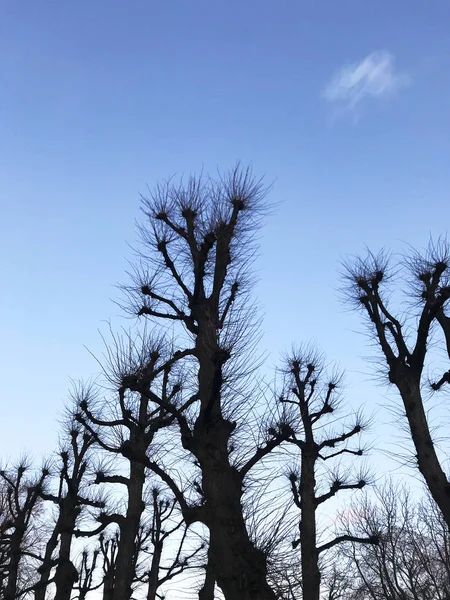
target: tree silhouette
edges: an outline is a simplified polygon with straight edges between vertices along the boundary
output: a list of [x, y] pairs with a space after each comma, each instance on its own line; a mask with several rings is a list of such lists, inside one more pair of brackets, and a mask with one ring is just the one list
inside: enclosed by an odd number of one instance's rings
[[[232, 463], [230, 446], [240, 423], [230, 417], [233, 408], [245, 401], [238, 393], [250, 370], [247, 348], [251, 348], [255, 325], [253, 305], [249, 296], [249, 267], [254, 251], [253, 242], [264, 207], [262, 202], [265, 192], [260, 182], [254, 180], [250, 172], [238, 167], [217, 181], [193, 177], [184, 185], [171, 182], [157, 187], [151, 197], [143, 200], [143, 208], [149, 224], [140, 228], [145, 250], [133, 274], [133, 284], [127, 288], [129, 312], [147, 318], [153, 329], [172, 333], [174, 347], [165, 357], [157, 371], [142, 364], [137, 371], [121, 378], [120, 390], [146, 397], [153, 410], [178, 426], [178, 445], [194, 462], [201, 480], [196, 487], [197, 499], [192, 502], [167, 469], [132, 445], [121, 449], [122, 454], [128, 453], [160, 477], [177, 499], [187, 526], [199, 521], [209, 528], [209, 568], [227, 598], [245, 599], [256, 598], [272, 600], [275, 596], [267, 581], [266, 555], [250, 540], [242, 510], [243, 482], [250, 469], [290, 436], [290, 429], [281, 430], [249, 454], [239, 465]], [[245, 407], [240, 406], [241, 419], [245, 419]], [[162, 377], [162, 383], [156, 384], [157, 377]]]
[[[435, 502], [439, 507], [450, 529], [450, 485], [449, 480], [440, 463], [432, 437], [423, 398], [424, 367], [433, 334], [438, 326], [443, 334], [444, 350], [450, 360], [450, 317], [446, 314], [450, 297], [450, 255], [448, 244], [442, 240], [435, 244], [431, 243], [426, 253], [412, 252], [398, 269], [404, 268], [408, 284], [408, 297], [416, 298], [419, 304], [419, 315], [413, 326], [410, 319], [396, 317], [388, 306], [386, 298], [389, 282], [394, 276], [387, 257], [383, 252], [377, 256], [369, 252], [366, 258], [360, 258], [346, 265], [346, 280], [350, 284], [347, 294], [369, 317], [371, 332], [377, 340], [387, 365], [389, 382], [397, 387], [401, 397], [416, 453], [417, 465]], [[445, 371], [430, 387], [437, 392], [450, 380], [450, 371]], [[408, 327], [414, 327], [414, 335], [407, 335]]]
[[78, 572], [71, 559], [71, 551], [77, 523], [84, 507], [104, 508], [105, 504], [103, 499], [90, 497], [86, 494], [85, 485], [85, 479], [90, 449], [94, 443], [94, 438], [87, 432], [81, 430], [79, 426], [68, 425], [67, 440], [59, 454], [58, 477], [55, 494], [47, 490], [40, 494], [42, 498], [56, 507], [57, 516], [55, 525], [46, 545], [41, 565], [39, 569], [40, 577], [36, 585], [35, 600], [45, 600], [47, 590], [49, 583], [54, 583], [55, 589], [54, 600], [70, 600], [73, 587], [78, 579]]
[[317, 520], [316, 513], [319, 507], [343, 490], [361, 490], [367, 485], [367, 475], [363, 472], [351, 480], [337, 468], [332, 475], [332, 480], [328, 489], [322, 493], [317, 494], [318, 486], [317, 481], [319, 465], [347, 456], [360, 457], [365, 452], [361, 446], [352, 447], [348, 444], [362, 432], [364, 424], [358, 415], [352, 424], [337, 431], [326, 427], [329, 416], [336, 424], [336, 412], [340, 407], [338, 392], [342, 376], [336, 373], [328, 379], [324, 370], [322, 357], [312, 349], [305, 348], [291, 355], [287, 362], [285, 391], [280, 398], [281, 403], [290, 407], [295, 411], [297, 420], [294, 434], [290, 442], [298, 448], [300, 455], [300, 472], [292, 471], [289, 476], [293, 500], [300, 512], [299, 539], [293, 542], [294, 547], [300, 546], [301, 560], [303, 600], [319, 600], [321, 576], [319, 565], [319, 558], [322, 553], [345, 541], [372, 544], [378, 543], [376, 536], [355, 537], [347, 534], [337, 536], [318, 546]]
[[6, 498], [7, 516], [3, 524], [2, 545], [6, 550], [6, 563], [2, 568], [5, 583], [3, 593], [4, 600], [15, 600], [19, 593], [24, 593], [25, 589], [20, 589], [18, 585], [20, 581], [20, 570], [25, 556], [34, 559], [39, 559], [39, 555], [27, 543], [27, 537], [32, 527], [34, 518], [42, 500], [42, 494], [45, 490], [45, 485], [50, 473], [46, 466], [37, 474], [32, 473], [30, 466], [25, 458], [16, 468], [0, 470], [0, 477], [3, 482]]

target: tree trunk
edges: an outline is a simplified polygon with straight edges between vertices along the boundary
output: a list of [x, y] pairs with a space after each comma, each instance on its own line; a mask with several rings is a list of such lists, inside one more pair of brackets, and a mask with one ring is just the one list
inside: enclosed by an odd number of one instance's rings
[[35, 600], [45, 600], [45, 595], [47, 592], [48, 583], [49, 581], [53, 563], [52, 562], [53, 552], [55, 551], [58, 544], [58, 530], [56, 525], [45, 547], [44, 560], [41, 567], [42, 571], [34, 593]]
[[216, 582], [222, 590], [226, 600], [275, 600], [276, 596], [267, 581], [267, 567], [265, 554], [250, 541], [243, 514], [242, 499], [242, 478], [236, 468], [229, 464], [229, 441], [235, 425], [223, 417], [221, 402], [221, 394], [223, 383], [223, 366], [230, 358], [230, 354], [220, 347], [216, 326], [218, 309], [205, 300], [205, 305], [199, 305], [196, 317], [199, 324], [196, 342], [196, 354], [199, 364], [198, 377], [201, 408], [194, 427], [195, 453], [202, 471], [202, 486], [205, 503], [205, 514], [204, 523], [208, 526], [210, 534], [209, 558]]
[[415, 448], [418, 467], [434, 500], [438, 506], [450, 531], [450, 484], [441, 466], [431, 437], [420, 388], [420, 382], [405, 374], [399, 374], [396, 382], [400, 392], [409, 424], [412, 438]]
[[205, 578], [204, 583], [202, 587], [199, 591], [199, 600], [214, 600], [215, 584], [215, 580], [214, 571], [211, 565], [211, 559], [208, 552], [208, 561], [205, 567]]
[[73, 532], [74, 523], [71, 523], [71, 525], [61, 533], [60, 540], [60, 545], [58, 565], [55, 574], [55, 581], [56, 591], [54, 600], [70, 600], [71, 595], [74, 584], [78, 581], [78, 571], [70, 560], [70, 556]]
[[[126, 516], [120, 526], [120, 535], [117, 554], [114, 584], [113, 600], [130, 600], [132, 593], [132, 586], [135, 574], [136, 546], [136, 541], [139, 530], [141, 516], [145, 507], [142, 498], [143, 490], [145, 479], [145, 465], [135, 461], [130, 461], [130, 474], [128, 486], [128, 503]], [[138, 442], [132, 441], [133, 444]]]
[[210, 532], [209, 558], [213, 577], [217, 582], [227, 600], [275, 600], [276, 596], [268, 584], [266, 558], [263, 552], [255, 547], [249, 538], [244, 519], [241, 502], [242, 490], [242, 480], [237, 470], [229, 464], [225, 443], [228, 436], [229, 427], [225, 421], [207, 429], [202, 441], [202, 449], [199, 458], [203, 473], [203, 489], [206, 501], [206, 516], [205, 520]]
[[25, 528], [16, 527], [15, 532], [11, 535], [9, 552], [8, 573], [7, 581], [4, 596], [4, 600], [15, 600], [17, 596], [17, 585], [19, 565], [21, 557], [21, 545], [23, 536], [22, 529], [25, 530]]
[[114, 590], [114, 567], [111, 566], [108, 570], [103, 580], [103, 591], [102, 600], [113, 600]]
[[35, 593], [35, 600], [45, 600], [46, 593], [51, 573], [52, 565], [52, 557], [58, 543], [58, 530], [56, 525], [51, 536], [46, 545], [43, 563], [41, 568], [42, 570], [40, 578], [36, 586]]
[[316, 545], [316, 519], [315, 514], [316, 510], [315, 487], [315, 460], [314, 449], [305, 447], [302, 451], [301, 466], [300, 489], [300, 505], [301, 511], [300, 536], [303, 600], [319, 600], [320, 594], [320, 573], [318, 563], [318, 555]]
[[156, 600], [158, 587], [159, 574], [163, 545], [161, 542], [157, 542], [155, 545], [153, 554], [152, 559], [150, 572], [149, 577], [148, 591], [147, 596], [147, 600]]

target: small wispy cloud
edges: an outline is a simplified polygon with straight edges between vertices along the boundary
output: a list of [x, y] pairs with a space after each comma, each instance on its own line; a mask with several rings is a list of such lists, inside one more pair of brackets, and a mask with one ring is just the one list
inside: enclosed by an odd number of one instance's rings
[[389, 95], [408, 84], [410, 80], [409, 76], [405, 73], [400, 72], [396, 69], [394, 56], [389, 51], [378, 51], [370, 54], [361, 61], [341, 67], [335, 74], [323, 93], [323, 97], [329, 102], [341, 104], [349, 108], [353, 108], [366, 98], [379, 98]]

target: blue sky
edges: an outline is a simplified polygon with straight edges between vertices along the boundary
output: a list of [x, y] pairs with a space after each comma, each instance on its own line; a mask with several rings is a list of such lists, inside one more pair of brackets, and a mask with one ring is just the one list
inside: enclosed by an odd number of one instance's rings
[[[360, 252], [364, 246], [402, 248], [402, 240], [420, 246], [449, 227], [450, 90], [450, 6], [446, 0], [314, 1], [227, 0], [156, 1], [80, 0], [76, 2], [3, 0], [0, 5], [0, 166], [2, 309], [0, 313], [2, 340], [2, 409], [0, 423], [0, 456], [13, 457], [25, 449], [38, 453], [50, 452], [57, 440], [58, 415], [69, 386], [69, 378], [87, 378], [98, 369], [83, 344], [99, 354], [101, 345], [97, 330], [108, 317], [120, 324], [120, 311], [110, 300], [118, 295], [113, 284], [124, 280], [125, 261], [133, 255], [126, 243], [135, 241], [134, 219], [139, 216], [139, 193], [168, 175], [229, 168], [239, 158], [275, 184], [269, 199], [279, 205], [263, 231], [257, 293], [265, 318], [263, 346], [270, 351], [273, 364], [292, 343], [314, 338], [330, 357], [348, 369], [349, 401], [373, 409], [383, 402], [384, 387], [376, 387], [363, 373], [371, 370], [360, 356], [370, 354], [357, 317], [346, 312], [337, 294], [339, 262], [346, 254]], [[380, 409], [375, 424], [375, 438], [390, 416]]]

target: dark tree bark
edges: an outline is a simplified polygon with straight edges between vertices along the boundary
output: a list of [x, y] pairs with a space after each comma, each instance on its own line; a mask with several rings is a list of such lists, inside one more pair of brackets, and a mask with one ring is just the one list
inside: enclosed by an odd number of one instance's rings
[[117, 555], [115, 573], [113, 600], [123, 600], [131, 598], [136, 567], [137, 541], [141, 519], [145, 506], [143, 500], [143, 491], [145, 480], [145, 468], [143, 464], [132, 461], [130, 464], [130, 474], [127, 486], [128, 498], [128, 503], [125, 518], [118, 521], [120, 533]]
[[58, 561], [53, 557], [58, 544], [59, 533], [56, 526], [46, 544], [41, 567], [39, 568], [40, 576], [35, 588], [35, 600], [45, 600], [46, 591], [50, 581], [52, 569]]
[[159, 582], [160, 568], [162, 555], [163, 545], [161, 542], [157, 542], [154, 546], [152, 560], [149, 575], [148, 587], [147, 594], [147, 600], [157, 600], [157, 593], [159, 586]]
[[214, 575], [214, 571], [211, 566], [209, 559], [205, 566], [205, 577], [204, 582], [202, 587], [199, 591], [199, 600], [214, 600], [215, 584], [216, 584]]
[[316, 459], [313, 447], [306, 448], [302, 451], [301, 466], [300, 491], [300, 508], [301, 512], [300, 531], [301, 564], [302, 574], [302, 587], [304, 600], [319, 600], [320, 594], [320, 586], [321, 578], [318, 561], [319, 555], [317, 548], [316, 516], [315, 479], [315, 465]]
[[[433, 441], [422, 396], [423, 374], [433, 323], [441, 327], [444, 337], [447, 354], [450, 360], [450, 318], [445, 314], [450, 300], [450, 259], [446, 243], [436, 247], [430, 246], [428, 253], [423, 256], [418, 253], [409, 258], [410, 276], [411, 284], [415, 287], [422, 306], [415, 330], [415, 338], [410, 346], [405, 332], [405, 324], [395, 317], [387, 307], [382, 288], [389, 269], [388, 262], [383, 255], [375, 256], [370, 253], [366, 260], [359, 259], [355, 264], [347, 265], [347, 277], [352, 286], [351, 296], [365, 311], [370, 318], [371, 330], [378, 342], [387, 365], [389, 382], [396, 386], [401, 396], [412, 440], [416, 453], [417, 465], [435, 502], [439, 507], [447, 524], [450, 529], [450, 485], [448, 477], [441, 465]], [[450, 381], [450, 371], [448, 371], [430, 387], [437, 391]]]

